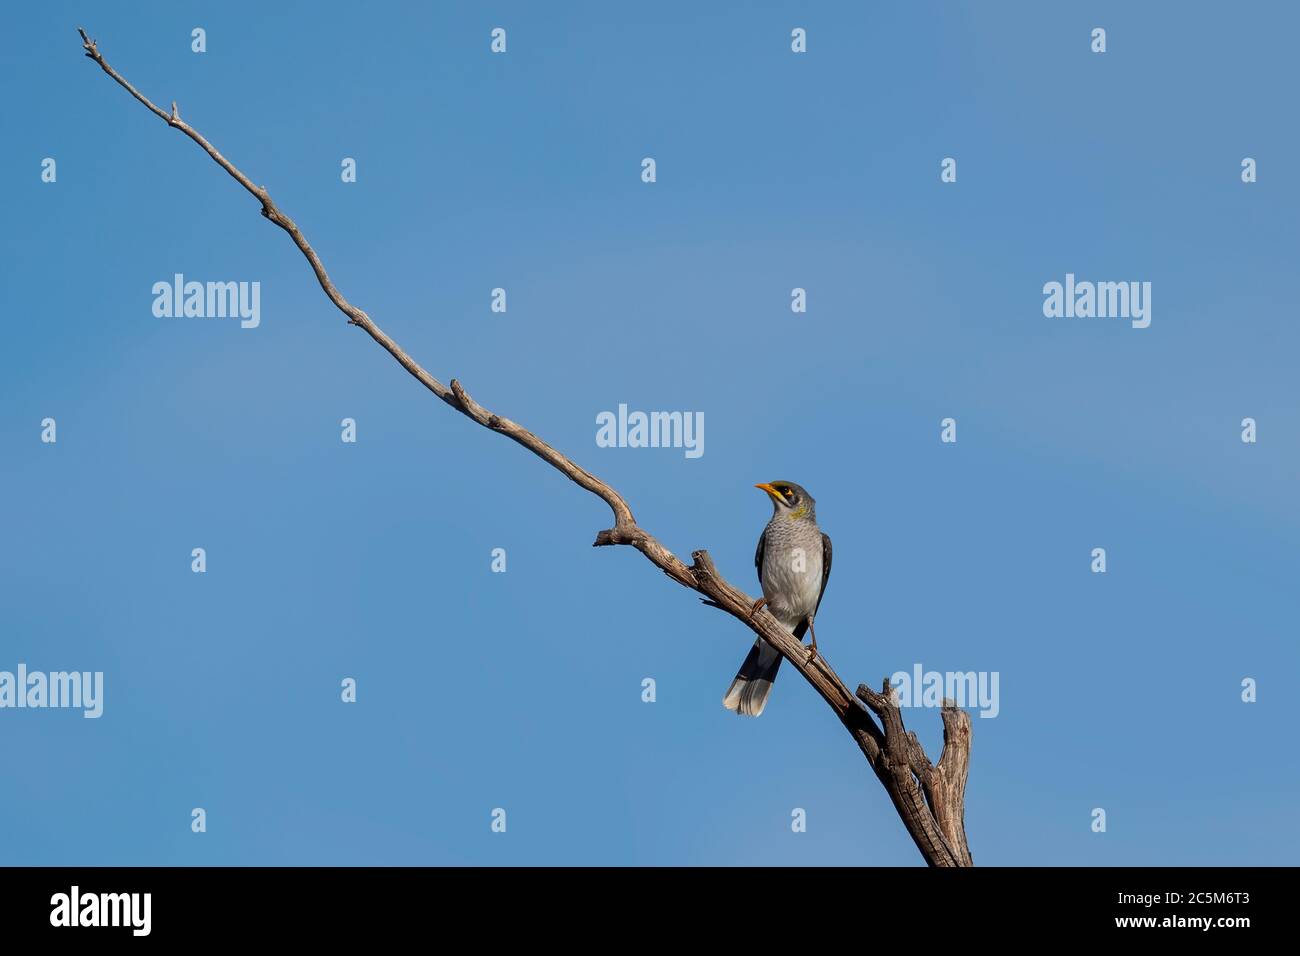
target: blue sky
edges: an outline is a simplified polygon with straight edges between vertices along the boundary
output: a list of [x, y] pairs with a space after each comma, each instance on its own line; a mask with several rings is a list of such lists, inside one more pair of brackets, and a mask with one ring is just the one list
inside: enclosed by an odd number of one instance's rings
[[[146, 96], [170, 102], [297, 220], [344, 292], [443, 382], [457, 376], [481, 403], [528, 426], [623, 491], [644, 526], [682, 557], [705, 546], [731, 581], [757, 595], [752, 548], [771, 508], [752, 483], [783, 477], [811, 489], [836, 560], [817, 626], [820, 648], [850, 686], [914, 667], [1000, 673], [1000, 715], [975, 721], [966, 825], [977, 864], [1283, 864], [1296, 860], [1299, 775], [1287, 703], [1296, 675], [1299, 420], [1295, 283], [1297, 239], [1295, 10], [1286, 4], [1064, 3], [251, 4], [25, 4], [11, 12], [4, 111], [0, 388], [0, 670], [103, 670], [105, 714], [1, 709], [0, 864], [919, 864], [887, 797], [829, 710], [790, 668], [757, 722], [724, 712], [719, 700], [753, 636], [626, 549], [591, 549], [609, 509], [525, 452], [447, 410], [332, 308], [293, 245], [199, 149], [146, 112], [79, 53], [78, 24]], [[153, 317], [151, 286], [174, 275], [261, 283], [261, 325]], [[1065, 277], [1152, 282], [1153, 324], [1044, 318], [1042, 285]], [[704, 412], [706, 450], [597, 448], [595, 415], [619, 406]], [[937, 757], [939, 715], [918, 708], [906, 720]], [[808, 29], [808, 54], [790, 53], [792, 27]], [[1089, 573], [1092, 548], [1107, 548], [1108, 573]], [[957, 419], [958, 443], [940, 443], [939, 420]], [[808, 313], [790, 312], [791, 288], [808, 289]], [[508, 53], [488, 53], [495, 26], [508, 30]], [[1107, 53], [1089, 52], [1094, 26], [1108, 29]], [[489, 311], [492, 288], [508, 290], [508, 313]], [[341, 418], [358, 421], [358, 443], [340, 442]], [[39, 441], [44, 417], [58, 419], [57, 444]], [[190, 832], [191, 808], [207, 810], [208, 833]], [[340, 182], [342, 157], [357, 159], [358, 182]], [[1258, 443], [1239, 441], [1245, 416], [1258, 420]], [[958, 182], [938, 181], [946, 156], [958, 159]], [[206, 548], [208, 572], [190, 573], [192, 548]], [[1258, 680], [1258, 702], [1240, 702], [1242, 678]], [[492, 808], [507, 809], [507, 833], [489, 831]], [[1240, 182], [1245, 156], [1258, 160], [1259, 182]], [[207, 29], [207, 53], [190, 52], [193, 27]], [[359, 702], [343, 705], [338, 683], [351, 676]], [[57, 183], [41, 183], [42, 158], [57, 159]], [[807, 810], [807, 833], [790, 832], [793, 807]], [[640, 182], [644, 156], [657, 160], [657, 183]], [[1107, 833], [1090, 831], [1092, 808], [1107, 810]]]

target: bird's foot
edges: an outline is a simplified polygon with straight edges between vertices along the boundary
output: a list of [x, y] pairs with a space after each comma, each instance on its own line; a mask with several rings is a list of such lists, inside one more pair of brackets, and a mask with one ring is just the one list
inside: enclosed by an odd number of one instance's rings
[[766, 598], [761, 598], [753, 603], [749, 613], [749, 618], [752, 619], [758, 611], [768, 603]]

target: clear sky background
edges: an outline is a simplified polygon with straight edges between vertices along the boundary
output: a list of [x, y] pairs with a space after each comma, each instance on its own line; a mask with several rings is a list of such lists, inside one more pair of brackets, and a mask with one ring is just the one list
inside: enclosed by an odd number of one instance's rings
[[[798, 674], [786, 667], [763, 717], [746, 722], [719, 705], [753, 635], [626, 549], [592, 549], [609, 509], [518, 447], [449, 411], [329, 305], [297, 249], [196, 146], [152, 116], [81, 55], [78, 24], [139, 89], [193, 123], [296, 219], [347, 296], [444, 382], [455, 376], [487, 407], [522, 422], [625, 493], [641, 523], [681, 557], [706, 546], [729, 579], [757, 595], [752, 550], [771, 507], [753, 482], [789, 478], [811, 489], [836, 559], [817, 627], [822, 651], [850, 686], [912, 668], [1000, 672], [1000, 715], [975, 721], [966, 825], [977, 864], [1294, 864], [1300, 767], [1294, 744], [1300, 407], [1297, 396], [1296, 6], [1286, 3], [71, 3], [14, 4], [3, 45], [0, 431], [0, 669], [104, 671], [105, 713], [0, 710], [0, 864], [918, 864], [921, 858], [853, 742]], [[262, 324], [153, 317], [151, 286], [179, 272], [191, 279], [261, 281]], [[1065, 277], [1152, 282], [1152, 324], [1044, 318], [1042, 285]], [[596, 448], [596, 415], [619, 406], [704, 412], [706, 451]], [[918, 708], [905, 718], [937, 757], [940, 716]], [[508, 29], [508, 54], [488, 53], [494, 26]], [[1089, 52], [1092, 27], [1108, 29], [1108, 53]], [[794, 26], [808, 29], [808, 54], [789, 51]], [[958, 183], [938, 181], [945, 156], [958, 159]], [[1092, 548], [1107, 548], [1108, 573], [1090, 573]], [[58, 419], [58, 444], [40, 443], [44, 417]], [[358, 443], [340, 442], [341, 418], [357, 419]], [[808, 313], [790, 312], [793, 287], [808, 289]], [[958, 444], [938, 440], [946, 416], [958, 419]], [[1258, 420], [1258, 444], [1240, 442], [1244, 416]], [[640, 182], [642, 157], [657, 159], [658, 183]], [[192, 548], [207, 549], [208, 573], [190, 573]], [[191, 833], [191, 808], [207, 809], [208, 833]], [[358, 182], [340, 182], [342, 157], [357, 159]], [[508, 313], [488, 310], [496, 286], [508, 289]], [[492, 808], [507, 809], [507, 833], [489, 831]], [[1240, 182], [1245, 156], [1258, 160], [1259, 182]], [[339, 701], [347, 676], [360, 683], [356, 705]], [[40, 182], [42, 158], [57, 159], [57, 183]], [[194, 26], [206, 28], [208, 53], [190, 52]], [[1244, 677], [1258, 680], [1258, 703], [1240, 701]], [[658, 702], [641, 702], [642, 678], [657, 680]], [[790, 832], [794, 807], [807, 810], [807, 833]], [[1107, 833], [1090, 831], [1094, 807], [1107, 810]]]

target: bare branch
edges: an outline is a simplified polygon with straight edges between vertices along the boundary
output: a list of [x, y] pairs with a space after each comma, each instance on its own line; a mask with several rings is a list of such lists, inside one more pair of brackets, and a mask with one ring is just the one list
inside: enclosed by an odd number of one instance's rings
[[[261, 204], [261, 214], [285, 231], [306, 258], [325, 294], [353, 325], [359, 326], [408, 372], [437, 397], [478, 424], [515, 441], [610, 506], [615, 526], [597, 533], [593, 546], [630, 545], [671, 578], [701, 595], [705, 604], [725, 610], [778, 650], [828, 704], [857, 743], [885, 787], [923, 856], [932, 866], [970, 866], [961, 815], [970, 739], [969, 719], [962, 711], [944, 712], [946, 746], [937, 769], [931, 766], [914, 735], [904, 732], [898, 706], [890, 699], [887, 681], [883, 696], [860, 686], [858, 693], [866, 707], [851, 693], [821, 653], [813, 660], [808, 650], [766, 610], [751, 615], [752, 598], [723, 579], [705, 550], [694, 551], [689, 567], [636, 522], [628, 503], [617, 491], [522, 426], [479, 405], [455, 378], [445, 387], [335, 288], [319, 257], [292, 219], [277, 207], [265, 187], [256, 185], [184, 119], [174, 100], [169, 113], [155, 105], [106, 62], [95, 41], [79, 28], [85, 55], [155, 115], [190, 138]], [[872, 712], [882, 719], [883, 730], [871, 719]]]
[[880, 693], [873, 692], [865, 684], [859, 686], [857, 694], [880, 719], [885, 731], [881, 757], [873, 767], [921, 852], [933, 866], [962, 866], [962, 850], [951, 846], [923, 793], [924, 782], [931, 777], [932, 769], [915, 736], [905, 730], [899, 705], [887, 678]]
[[939, 762], [925, 782], [926, 794], [934, 815], [951, 846], [961, 854], [960, 865], [972, 867], [973, 861], [964, 829], [964, 798], [969, 769], [971, 737], [971, 718], [967, 712], [956, 707], [953, 701], [945, 699], [942, 714], [944, 729], [944, 746]]

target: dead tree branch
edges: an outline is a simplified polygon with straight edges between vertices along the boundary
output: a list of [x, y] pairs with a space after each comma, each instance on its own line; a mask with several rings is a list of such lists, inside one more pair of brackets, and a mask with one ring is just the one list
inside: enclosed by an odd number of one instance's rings
[[155, 105], [106, 62], [93, 40], [79, 27], [85, 55], [156, 116], [194, 141], [260, 204], [262, 215], [287, 233], [309, 263], [323, 291], [353, 326], [359, 326], [430, 392], [474, 422], [510, 438], [607, 503], [613, 512], [614, 526], [598, 533], [593, 546], [630, 545], [676, 582], [703, 595], [705, 601], [726, 611], [777, 649], [827, 703], [851, 735], [889, 795], [917, 847], [930, 865], [948, 867], [972, 865], [964, 830], [964, 790], [969, 762], [970, 726], [969, 716], [946, 701], [943, 713], [945, 745], [938, 765], [931, 765], [914, 734], [904, 731], [900, 709], [889, 692], [888, 681], [880, 695], [861, 685], [855, 698], [822, 654], [811, 660], [807, 649], [766, 610], [751, 616], [752, 598], [726, 581], [718, 572], [706, 550], [695, 551], [688, 566], [637, 523], [627, 502], [617, 491], [522, 426], [479, 405], [454, 378], [447, 387], [431, 375], [333, 285], [319, 257], [293, 220], [277, 207], [265, 187], [256, 185], [185, 120], [173, 100], [170, 112]]

